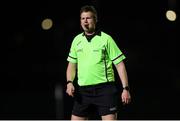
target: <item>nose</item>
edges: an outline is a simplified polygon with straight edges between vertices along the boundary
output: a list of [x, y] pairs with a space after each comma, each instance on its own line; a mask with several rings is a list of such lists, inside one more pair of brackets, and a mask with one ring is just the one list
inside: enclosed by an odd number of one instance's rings
[[87, 19], [85, 19], [86, 24], [87, 23]]

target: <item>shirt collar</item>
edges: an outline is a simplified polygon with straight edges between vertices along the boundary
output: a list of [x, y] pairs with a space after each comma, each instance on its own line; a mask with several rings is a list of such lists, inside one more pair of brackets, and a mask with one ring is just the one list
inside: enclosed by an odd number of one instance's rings
[[[94, 35], [102, 36], [101, 35], [101, 30], [99, 29], [100, 30], [96, 30]], [[85, 36], [85, 32], [84, 31], [82, 35]]]

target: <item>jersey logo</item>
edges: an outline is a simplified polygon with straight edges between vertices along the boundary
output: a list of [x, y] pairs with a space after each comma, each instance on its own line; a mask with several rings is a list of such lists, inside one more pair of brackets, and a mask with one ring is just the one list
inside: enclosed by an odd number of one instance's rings
[[78, 49], [77, 52], [82, 52], [84, 50], [82, 49]]
[[81, 42], [80, 40], [77, 44], [77, 47]]
[[101, 50], [93, 50], [93, 52], [99, 52]]

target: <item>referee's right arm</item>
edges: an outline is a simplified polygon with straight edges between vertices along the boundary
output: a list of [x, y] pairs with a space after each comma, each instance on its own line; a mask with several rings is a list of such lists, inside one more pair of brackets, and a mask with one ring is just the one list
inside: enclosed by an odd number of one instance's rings
[[67, 83], [67, 87], [66, 92], [68, 95], [73, 97], [74, 95], [75, 87], [74, 89], [73, 81], [76, 75], [76, 71], [77, 65], [78, 64], [69, 62], [66, 73]]

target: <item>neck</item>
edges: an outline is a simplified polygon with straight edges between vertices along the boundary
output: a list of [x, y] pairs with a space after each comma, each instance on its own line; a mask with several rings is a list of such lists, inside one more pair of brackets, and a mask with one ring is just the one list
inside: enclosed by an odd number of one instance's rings
[[86, 35], [92, 35], [96, 32], [94, 31], [92, 32], [85, 32]]

